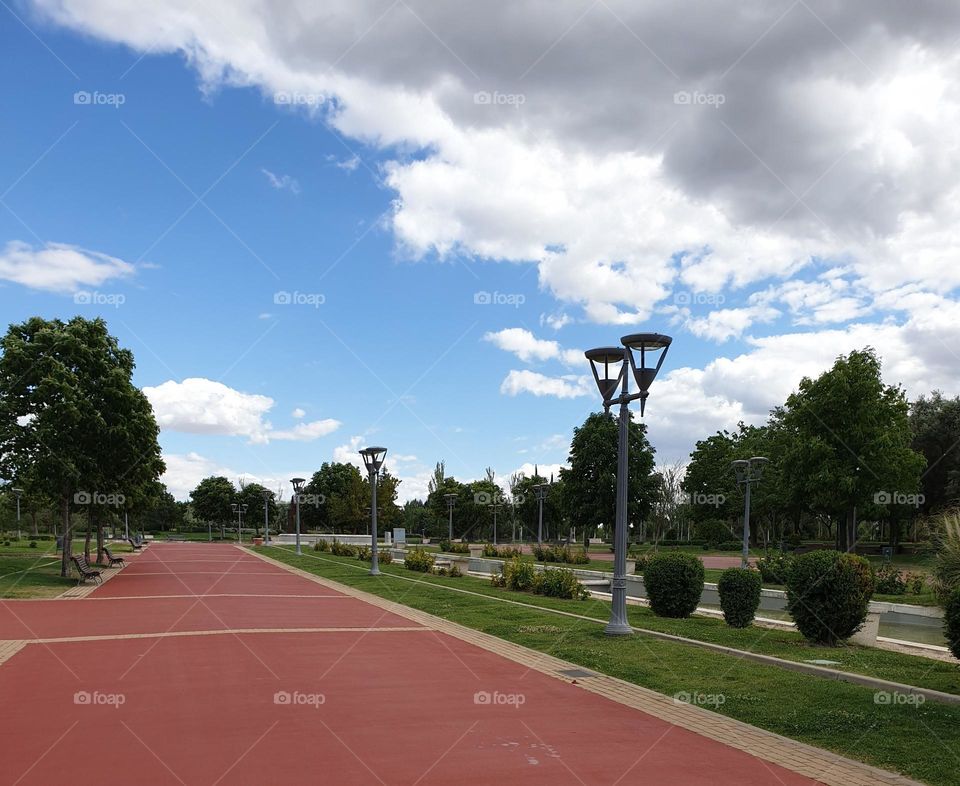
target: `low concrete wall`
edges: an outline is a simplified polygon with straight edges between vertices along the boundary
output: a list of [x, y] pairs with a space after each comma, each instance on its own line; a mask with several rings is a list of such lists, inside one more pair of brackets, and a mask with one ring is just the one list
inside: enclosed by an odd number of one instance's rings
[[[329, 542], [337, 541], [349, 545], [371, 545], [371, 535], [363, 535], [341, 534], [335, 535], [327, 533], [300, 533], [301, 544], [310, 544], [311, 546], [319, 540], [325, 540]], [[297, 535], [290, 533], [282, 533], [272, 536], [272, 541], [279, 544], [295, 544]], [[387, 533], [385, 538], [377, 543], [388, 548], [391, 544], [391, 534]]]

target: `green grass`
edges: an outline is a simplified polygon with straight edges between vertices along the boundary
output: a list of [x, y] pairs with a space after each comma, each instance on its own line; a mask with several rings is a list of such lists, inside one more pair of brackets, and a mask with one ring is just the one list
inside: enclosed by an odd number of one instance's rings
[[[55, 541], [38, 541], [36, 549], [30, 549], [25, 540], [18, 544], [0, 548], [0, 598], [44, 598], [55, 597], [66, 590], [76, 586], [76, 574], [71, 570], [71, 578], [60, 577], [61, 555], [55, 551]], [[133, 552], [132, 547], [126, 543], [108, 543], [108, 547], [114, 555]], [[73, 540], [73, 553], [78, 554], [83, 552], [84, 538], [80, 537]], [[95, 551], [95, 541], [91, 546]]]
[[[780, 734], [931, 783], [960, 785], [960, 770], [956, 765], [957, 730], [960, 726], [960, 707], [929, 701], [920, 706], [875, 704], [873, 690], [851, 684], [825, 680], [706, 651], [690, 646], [644, 637], [609, 638], [603, 634], [601, 625], [548, 612], [550, 607], [606, 620], [609, 605], [600, 601], [565, 601], [499, 590], [476, 578], [447, 579], [410, 573], [400, 565], [382, 566], [381, 571], [419, 580], [415, 582], [370, 577], [355, 560], [313, 554], [297, 557], [286, 547], [268, 549], [270, 555], [314, 573], [610, 675], [671, 695], [681, 691], [723, 694], [726, 701], [715, 711]], [[659, 620], [646, 609], [630, 607], [631, 623], [737, 646], [782, 655], [790, 651], [797, 660], [825, 657], [842, 662], [842, 668], [960, 692], [960, 669], [953, 665], [867, 648], [815, 648], [803, 644], [796, 633], [753, 629], [739, 632], [711, 619]], [[487, 597], [440, 590], [437, 585], [473, 591]], [[499, 603], [496, 598], [520, 601], [540, 608]]]

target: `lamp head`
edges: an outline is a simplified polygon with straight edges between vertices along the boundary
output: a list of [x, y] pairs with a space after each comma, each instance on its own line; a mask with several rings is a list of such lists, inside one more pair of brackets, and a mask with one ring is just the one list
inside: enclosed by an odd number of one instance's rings
[[304, 478], [295, 477], [290, 480], [290, 482], [293, 487], [296, 494], [300, 495], [304, 483], [306, 482]]
[[[626, 355], [640, 393], [641, 411], [641, 417], [644, 412], [646, 400], [650, 386], [656, 377], [664, 361], [672, 341], [672, 337], [657, 333], [639, 333], [627, 335], [621, 338], [621, 342], [627, 350]], [[639, 351], [639, 366], [636, 356]]]
[[584, 354], [590, 364], [597, 386], [605, 405], [616, 396], [617, 389], [621, 383], [625, 372], [625, 350], [621, 347], [602, 347], [589, 350]]
[[387, 451], [386, 447], [376, 447], [375, 446], [365, 448], [359, 451], [365, 466], [369, 474], [374, 474], [379, 472], [385, 458]]

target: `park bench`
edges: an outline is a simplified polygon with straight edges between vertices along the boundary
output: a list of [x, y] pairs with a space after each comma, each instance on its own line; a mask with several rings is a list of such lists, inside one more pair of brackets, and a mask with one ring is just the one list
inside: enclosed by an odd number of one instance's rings
[[127, 538], [128, 542], [134, 550], [134, 551], [138, 551], [142, 549], [142, 543], [135, 540], [131, 538]]
[[110, 551], [108, 547], [104, 546], [103, 551], [109, 562], [109, 566], [112, 567], [118, 564], [121, 568], [125, 566], [125, 561], [123, 557], [118, 557], [113, 555]]
[[98, 583], [102, 583], [101, 572], [93, 569], [88, 564], [84, 555], [76, 555], [71, 557], [78, 571], [79, 576], [78, 581], [78, 585], [84, 583], [89, 578], [93, 579]]

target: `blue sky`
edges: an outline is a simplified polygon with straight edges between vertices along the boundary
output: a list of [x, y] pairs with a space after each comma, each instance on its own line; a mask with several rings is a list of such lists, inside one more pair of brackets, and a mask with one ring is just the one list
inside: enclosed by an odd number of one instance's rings
[[[825, 151], [823, 160], [795, 174], [789, 161], [821, 149], [810, 124], [798, 123], [798, 153], [746, 137], [755, 107], [736, 109], [738, 85], [730, 84], [720, 109], [672, 104], [674, 126], [636, 119], [647, 139], [623, 141], [590, 90], [564, 79], [565, 67], [609, 31], [600, 19], [572, 33], [561, 58], [536, 60], [521, 92], [499, 72], [497, 35], [472, 49], [458, 42], [465, 31], [448, 19], [386, 24], [389, 47], [372, 32], [338, 58], [271, 34], [222, 49], [231, 23], [267, 30], [283, 21], [255, 9], [209, 12], [178, 31], [163, 3], [132, 21], [107, 4], [19, 4], [0, 10], [5, 112], [0, 115], [0, 303], [5, 320], [101, 315], [137, 359], [136, 383], [146, 389], [158, 412], [171, 489], [180, 496], [205, 473], [218, 472], [276, 483], [373, 442], [388, 446], [408, 497], [420, 493], [435, 460], [461, 479], [477, 478], [489, 464], [502, 476], [535, 462], [553, 468], [564, 461], [570, 432], [598, 403], [577, 350], [613, 343], [626, 332], [670, 332], [677, 338], [649, 405], [651, 436], [664, 461], [682, 459], [699, 436], [765, 415], [800, 379], [856, 345], [878, 344], [895, 380], [916, 392], [953, 386], [957, 357], [935, 348], [919, 365], [910, 358], [910, 335], [935, 335], [932, 347], [955, 345], [955, 244], [935, 228], [951, 226], [949, 176], [938, 191], [897, 162], [904, 146], [925, 153], [925, 134], [953, 117], [950, 103], [920, 127], [913, 109], [886, 119], [851, 118], [851, 139], [870, 129], [877, 139]], [[872, 67], [878, 98], [915, 80], [935, 91], [956, 63], [929, 41], [930, 61], [906, 64], [893, 44]], [[686, 74], [697, 65], [648, 62], [641, 83], [628, 90], [649, 97], [700, 84]], [[693, 167], [683, 145], [714, 146], [722, 136], [728, 152], [707, 163], [744, 156], [726, 178]], [[902, 203], [868, 210], [837, 186], [893, 182]], [[336, 11], [351, 29], [374, 29], [361, 6]], [[475, 88], [493, 95], [523, 96], [522, 106], [486, 107]], [[736, 67], [765, 73], [762, 45]], [[318, 112], [277, 96], [317, 96]], [[833, 77], [862, 80], [847, 62]], [[731, 54], [747, 49], [748, 39], [730, 42]], [[473, 100], [450, 97], [453, 82]], [[822, 84], [816, 66], [809, 66], [810, 84]], [[952, 154], [937, 165], [954, 170]]]

